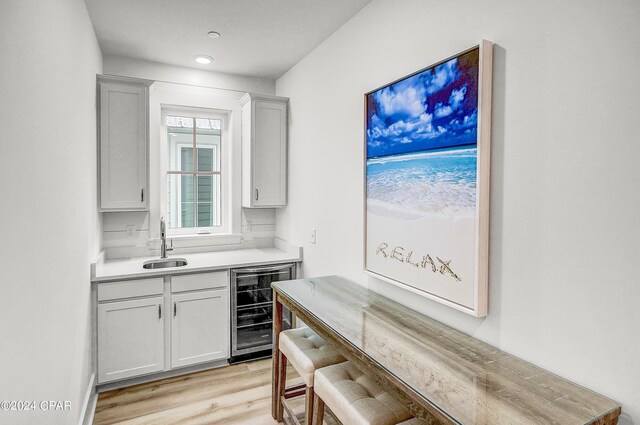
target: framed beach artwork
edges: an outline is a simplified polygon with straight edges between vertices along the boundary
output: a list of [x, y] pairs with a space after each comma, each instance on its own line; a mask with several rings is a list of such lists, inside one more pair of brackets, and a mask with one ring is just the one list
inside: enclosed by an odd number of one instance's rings
[[492, 42], [483, 40], [480, 44], [426, 68], [365, 94], [365, 174], [365, 271], [373, 276], [477, 317], [487, 315], [490, 146], [492, 59]]

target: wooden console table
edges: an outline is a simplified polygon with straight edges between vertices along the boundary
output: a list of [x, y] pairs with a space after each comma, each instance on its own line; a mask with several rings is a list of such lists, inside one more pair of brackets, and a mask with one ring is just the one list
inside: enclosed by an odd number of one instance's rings
[[[414, 415], [432, 424], [480, 425], [537, 425], [548, 424], [569, 425], [576, 424], [615, 425], [621, 412], [619, 404], [412, 310], [340, 277], [329, 276], [273, 283], [275, 347], [282, 327], [282, 305], [288, 308], [325, 340], [335, 345], [346, 358], [368, 373], [404, 402]], [[273, 385], [277, 384], [279, 367], [278, 358], [273, 356]], [[278, 401], [273, 397], [272, 416], [277, 417]]]

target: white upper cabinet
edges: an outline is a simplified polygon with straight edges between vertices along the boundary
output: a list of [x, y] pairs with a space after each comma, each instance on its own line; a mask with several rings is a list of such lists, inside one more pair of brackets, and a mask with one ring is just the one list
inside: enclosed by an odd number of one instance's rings
[[240, 100], [242, 106], [243, 187], [242, 206], [250, 208], [261, 208], [282, 207], [286, 205], [287, 165], [287, 118], [288, 98], [259, 95], [248, 93]]
[[149, 86], [151, 82], [98, 76], [99, 98], [99, 158], [100, 194], [99, 209], [105, 211], [148, 210], [148, 108]]

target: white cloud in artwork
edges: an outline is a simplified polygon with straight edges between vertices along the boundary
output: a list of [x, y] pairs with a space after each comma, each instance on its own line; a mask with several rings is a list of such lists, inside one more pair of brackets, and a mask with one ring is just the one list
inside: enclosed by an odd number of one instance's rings
[[426, 113], [424, 113], [420, 115], [419, 120], [422, 123], [430, 123], [432, 120], [432, 114]]
[[371, 118], [371, 127], [367, 130], [367, 134], [370, 139], [378, 139], [382, 134], [382, 132], [385, 128], [385, 124], [378, 116], [374, 114]]
[[372, 128], [368, 130], [367, 131], [368, 138], [372, 140], [377, 139], [381, 136], [381, 132], [380, 129], [376, 128]]
[[454, 111], [453, 110], [450, 105], [445, 105], [442, 103], [438, 103], [435, 107], [434, 113], [437, 118], [442, 118], [450, 115]]
[[404, 82], [400, 82], [393, 86], [385, 89], [376, 94], [376, 99], [384, 116], [402, 115], [413, 118], [420, 116], [425, 111], [425, 107], [423, 103], [425, 96], [425, 86], [417, 85], [410, 79]]
[[391, 136], [397, 136], [406, 130], [407, 125], [408, 124], [401, 120], [390, 125], [387, 129], [383, 130], [382, 134], [386, 137]]
[[449, 101], [449, 105], [451, 106], [452, 110], [457, 110], [460, 106], [464, 100], [467, 89], [466, 85], [457, 90], [453, 90], [450, 96]]
[[422, 128], [421, 131], [415, 132], [411, 135], [412, 139], [427, 140], [435, 139], [436, 138], [447, 132], [447, 130], [445, 127], [441, 126], [434, 127], [430, 122]]
[[457, 63], [457, 58], [449, 61], [436, 67], [433, 73], [428, 78], [426, 82], [426, 90], [429, 95], [437, 92], [455, 80], [458, 74]]
[[448, 105], [441, 103], [437, 103], [435, 106], [434, 113], [437, 118], [442, 118], [446, 117], [450, 115], [459, 108], [464, 100], [467, 89], [465, 84], [461, 89], [453, 90], [450, 96]]
[[[442, 134], [442, 127], [435, 128], [432, 123], [432, 114], [422, 114], [419, 119], [411, 121], [399, 121], [394, 123], [387, 128], [368, 130], [369, 139], [375, 139], [388, 140], [394, 143], [399, 143], [406, 144], [417, 140], [432, 139]], [[377, 137], [371, 137], [375, 135]]]
[[473, 113], [464, 117], [462, 124], [462, 128], [475, 127], [477, 124], [477, 109], [475, 109]]
[[371, 123], [373, 127], [384, 127], [384, 123], [375, 113], [371, 118]]
[[424, 133], [433, 131], [431, 123], [434, 115], [427, 113], [423, 113], [416, 119], [409, 121], [400, 120], [392, 124], [387, 128], [384, 128], [376, 132], [377, 136], [387, 137], [394, 137], [402, 136], [408, 133]]

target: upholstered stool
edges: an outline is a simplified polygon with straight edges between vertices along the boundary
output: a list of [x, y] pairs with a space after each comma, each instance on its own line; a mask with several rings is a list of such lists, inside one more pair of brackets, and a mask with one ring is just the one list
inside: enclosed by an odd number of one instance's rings
[[325, 403], [342, 423], [350, 425], [388, 425], [407, 424], [416, 425], [424, 422], [414, 418], [411, 414], [398, 400], [349, 362], [345, 362], [316, 370], [314, 382], [315, 392], [313, 424], [322, 425]]
[[[314, 395], [314, 373], [317, 369], [345, 361], [344, 357], [339, 354], [334, 347], [328, 344], [312, 330], [308, 328], [299, 328], [280, 332], [278, 350], [280, 370], [278, 376], [277, 389], [278, 411], [277, 420], [282, 422], [282, 404], [281, 397], [293, 396], [297, 395], [296, 389], [304, 387], [306, 399], [305, 408], [306, 424], [311, 424]], [[285, 388], [287, 359], [304, 381], [304, 386], [294, 387], [291, 392]]]

